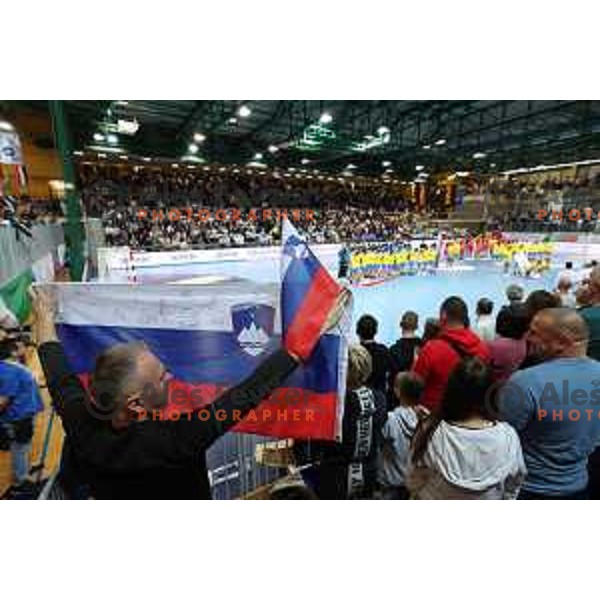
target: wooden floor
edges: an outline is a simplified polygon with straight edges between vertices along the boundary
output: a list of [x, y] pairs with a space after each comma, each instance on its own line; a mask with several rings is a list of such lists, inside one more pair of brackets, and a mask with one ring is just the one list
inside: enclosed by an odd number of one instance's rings
[[[45, 387], [41, 387], [42, 395], [45, 406], [45, 410], [36, 417], [30, 465], [37, 465], [40, 459], [51, 413], [49, 396]], [[58, 467], [64, 434], [60, 420], [55, 416], [53, 420], [50, 440], [43, 475], [45, 478], [55, 471]], [[11, 457], [10, 452], [0, 452], [0, 497], [4, 494], [12, 483]], [[45, 385], [41, 367], [34, 350], [28, 357], [28, 365], [33, 371], [40, 386]]]

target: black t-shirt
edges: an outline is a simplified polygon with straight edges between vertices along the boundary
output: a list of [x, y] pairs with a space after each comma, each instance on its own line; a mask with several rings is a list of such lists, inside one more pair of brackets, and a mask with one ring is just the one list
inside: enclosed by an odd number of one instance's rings
[[373, 341], [371, 342], [362, 342], [362, 344], [370, 353], [372, 360], [372, 372], [366, 383], [366, 386], [382, 392], [386, 394], [389, 374], [391, 367], [391, 359], [389, 349], [384, 345]]
[[397, 373], [410, 370], [414, 360], [416, 351], [421, 346], [421, 338], [417, 337], [413, 337], [411, 338], [400, 338], [390, 347], [389, 351], [391, 359], [391, 383]]

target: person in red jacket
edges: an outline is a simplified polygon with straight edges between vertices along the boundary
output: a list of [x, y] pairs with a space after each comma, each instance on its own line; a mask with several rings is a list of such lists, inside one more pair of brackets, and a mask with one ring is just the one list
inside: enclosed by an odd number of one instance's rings
[[439, 335], [425, 344], [420, 352], [412, 370], [424, 380], [425, 388], [421, 403], [430, 410], [436, 409], [445, 390], [449, 376], [461, 359], [467, 356], [477, 356], [486, 362], [490, 360], [489, 350], [485, 344], [469, 327], [468, 309], [464, 301], [460, 297], [453, 296], [446, 299], [440, 307], [440, 320], [441, 330]]

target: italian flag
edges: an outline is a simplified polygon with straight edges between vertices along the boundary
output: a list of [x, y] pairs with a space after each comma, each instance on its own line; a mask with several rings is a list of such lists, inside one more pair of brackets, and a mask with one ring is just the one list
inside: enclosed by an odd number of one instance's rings
[[25, 322], [30, 313], [31, 305], [28, 292], [31, 285], [34, 280], [32, 269], [28, 269], [19, 275], [8, 281], [0, 284], [0, 325], [7, 327], [15, 327]]

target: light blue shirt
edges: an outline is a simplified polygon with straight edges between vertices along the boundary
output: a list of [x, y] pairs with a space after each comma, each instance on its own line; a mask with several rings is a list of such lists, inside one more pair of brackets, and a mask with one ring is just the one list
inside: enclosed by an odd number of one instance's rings
[[600, 362], [586, 357], [555, 359], [513, 374], [499, 394], [500, 416], [514, 427], [519, 433], [528, 474], [522, 489], [535, 493], [550, 496], [563, 496], [583, 490], [588, 484], [587, 462], [589, 456], [600, 442]]

